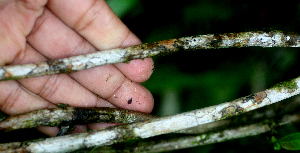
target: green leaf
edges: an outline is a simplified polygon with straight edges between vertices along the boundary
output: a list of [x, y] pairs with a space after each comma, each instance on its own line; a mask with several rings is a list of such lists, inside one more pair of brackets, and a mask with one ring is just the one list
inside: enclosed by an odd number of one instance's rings
[[69, 104], [67, 104], [59, 103], [58, 106], [59, 107], [64, 109], [65, 108], [69, 107]]
[[281, 148], [280, 144], [278, 143], [274, 143], [274, 150], [280, 150]]
[[271, 138], [271, 143], [276, 143], [277, 141], [277, 140], [273, 135]]
[[283, 149], [290, 150], [300, 150], [300, 133], [293, 133], [295, 134], [291, 134], [282, 138], [278, 140], [278, 142]]
[[107, 0], [108, 5], [109, 5], [116, 15], [120, 18], [121, 18], [127, 14], [135, 5], [139, 3], [139, 0], [120, 0], [122, 1], [118, 0]]

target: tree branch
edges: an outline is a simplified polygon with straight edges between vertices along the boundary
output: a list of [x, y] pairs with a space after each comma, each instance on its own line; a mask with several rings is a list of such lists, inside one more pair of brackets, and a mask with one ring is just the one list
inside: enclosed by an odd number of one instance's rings
[[14, 65], [4, 66], [0, 67], [0, 80], [4, 80], [19, 79], [31, 77], [63, 73], [67, 73], [92, 68], [98, 66], [110, 64], [114, 63], [127, 62], [134, 59], [141, 59], [162, 54], [167, 54], [183, 50], [210, 49], [237, 47], [248, 47], [252, 46], [267, 47], [300, 47], [299, 39], [300, 41], [300, 36], [292, 33], [287, 33], [280, 31], [272, 31], [268, 32], [258, 31], [253, 32], [228, 33], [216, 35], [212, 34], [178, 38], [151, 43], [147, 43], [130, 47], [107, 50], [84, 55], [38, 63], [32, 64]]
[[[298, 98], [296, 98], [292, 101], [278, 103], [237, 116], [224, 120], [222, 120], [201, 125], [193, 128], [182, 130], [180, 132], [181, 134], [176, 135], [175, 138], [166, 138], [162, 136], [158, 141], [153, 141], [147, 139], [143, 140], [139, 140], [132, 143], [122, 143], [109, 146], [97, 147], [90, 149], [92, 153], [93, 152], [159, 152], [163, 152], [193, 147], [217, 143], [239, 138], [258, 135], [266, 132], [270, 132], [275, 131], [278, 127], [283, 126], [287, 124], [291, 124], [300, 121], [300, 116], [299, 112], [300, 106], [300, 102]], [[89, 151], [88, 149], [84, 149], [85, 151]], [[187, 134], [189, 135], [182, 135]]]
[[15, 130], [27, 128], [31, 128], [41, 126], [65, 126], [82, 124], [95, 123], [131, 123], [136, 122], [143, 121], [154, 118], [153, 116], [144, 113], [133, 111], [115, 108], [93, 107], [85, 108], [63, 107], [64, 108], [58, 107], [60, 108], [43, 109], [22, 114], [8, 117], [1, 120], [0, 125], [0, 130], [10, 131]]
[[95, 152], [153, 152], [162, 152], [178, 150], [193, 147], [223, 142], [230, 140], [251, 136], [253, 136], [268, 132], [272, 130], [277, 127], [296, 122], [300, 120], [300, 113], [296, 114], [286, 115], [279, 119], [273, 120], [276, 118], [266, 119], [261, 122], [245, 125], [240, 126], [229, 129], [220, 130], [203, 134], [190, 136], [185, 136], [177, 138], [160, 140], [159, 141], [141, 142], [136, 143], [127, 145], [124, 148], [124, 144], [119, 144], [123, 147], [111, 146], [106, 146], [94, 149]]

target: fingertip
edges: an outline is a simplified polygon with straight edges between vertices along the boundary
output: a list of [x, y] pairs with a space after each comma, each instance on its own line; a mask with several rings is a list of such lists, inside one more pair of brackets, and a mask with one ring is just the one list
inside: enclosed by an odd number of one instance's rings
[[82, 133], [87, 131], [87, 126], [85, 125], [75, 125], [75, 129], [72, 131], [68, 131], [66, 134], [66, 135], [78, 133]]
[[55, 137], [57, 134], [59, 130], [59, 128], [57, 127], [52, 127], [44, 126], [40, 126], [42, 127], [37, 127], [37, 130], [51, 137]]
[[140, 92], [143, 93], [137, 96], [132, 96], [132, 98], [128, 99], [124, 106], [123, 106], [125, 109], [137, 111], [145, 113], [151, 113], [154, 107], [154, 99], [152, 95], [149, 90], [140, 85], [141, 88], [143, 88], [143, 91]]
[[154, 107], [154, 99], [151, 93], [149, 92], [151, 96], [147, 97], [147, 103], [142, 104], [144, 105], [139, 105], [138, 109], [142, 111], [141, 112], [147, 113], [151, 113]]
[[103, 129], [107, 127], [118, 125], [121, 123], [91, 123], [87, 125], [88, 128], [92, 130]]
[[116, 106], [120, 108], [125, 109], [137, 111], [146, 113], [150, 113], [153, 109], [154, 105], [154, 100], [152, 95], [149, 90], [146, 89], [146, 88], [139, 84], [126, 79], [124, 82], [115, 94], [107, 100], [114, 104]]
[[[151, 113], [154, 107], [154, 99], [150, 91], [142, 86], [140, 87], [144, 88], [144, 92], [145, 92], [143, 96], [141, 96], [141, 101], [138, 103], [137, 108], [138, 111], [146, 113]], [[138, 102], [137, 100], [136, 102]]]
[[[128, 63], [119, 63], [114, 65], [126, 76], [126, 77], [135, 82], [139, 82], [138, 83], [148, 80], [152, 73], [154, 69], [154, 63], [152, 59], [153, 58], [146, 58], [144, 59], [140, 59], [132, 60]], [[133, 33], [130, 30], [128, 35], [121, 46], [119, 47], [126, 47], [135, 45], [142, 44], [141, 40]]]
[[140, 59], [129, 61], [131, 62], [127, 64], [125, 63], [121, 63], [115, 64], [118, 69], [128, 78], [133, 81], [136, 82], [140, 83], [145, 81], [149, 79], [154, 70], [154, 63], [152, 59], [153, 58], [146, 58], [144, 59]]

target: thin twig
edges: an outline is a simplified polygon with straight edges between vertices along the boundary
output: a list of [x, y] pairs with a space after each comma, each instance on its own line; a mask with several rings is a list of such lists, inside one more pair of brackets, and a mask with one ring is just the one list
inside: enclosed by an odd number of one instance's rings
[[238, 47], [248, 47], [252, 46], [267, 47], [300, 47], [299, 39], [300, 41], [300, 36], [292, 33], [287, 33], [280, 31], [272, 31], [268, 32], [256, 31], [254, 32], [226, 33], [217, 35], [211, 34], [186, 37], [155, 42], [153, 43], [147, 43], [130, 47], [114, 49], [103, 51], [101, 51], [85, 55], [76, 56], [67, 58], [32, 64], [0, 66], [0, 80], [11, 80], [39, 76], [63, 73], [68, 73], [85, 69], [93, 68], [93, 67], [115, 63], [128, 62], [133, 59], [141, 59], [162, 54], [167, 54], [181, 50], [211, 49]]
[[10, 131], [15, 130], [27, 128], [31, 128], [41, 126], [63, 126], [83, 124], [94, 123], [131, 123], [136, 122], [143, 121], [154, 118], [153, 116], [144, 113], [133, 111], [115, 108], [108, 108], [100, 107], [102, 108], [96, 107], [85, 108], [63, 107], [65, 108], [58, 107], [60, 108], [44, 109], [38, 110], [18, 115], [8, 117], [1, 120], [0, 125], [0, 130]]
[[41, 141], [29, 142], [25, 144], [20, 144], [17, 149], [30, 152], [65, 152], [87, 147], [88, 148], [96, 146], [104, 146], [141, 138], [146, 138], [177, 131], [188, 128], [193, 127], [231, 117], [259, 108], [275, 103], [300, 93], [300, 77], [299, 77], [292, 80], [280, 83], [273, 87], [264, 91], [245, 97], [239, 99], [213, 106], [176, 115], [153, 119], [141, 122], [121, 125], [87, 133], [83, 133], [64, 136], [53, 138], [49, 138]]

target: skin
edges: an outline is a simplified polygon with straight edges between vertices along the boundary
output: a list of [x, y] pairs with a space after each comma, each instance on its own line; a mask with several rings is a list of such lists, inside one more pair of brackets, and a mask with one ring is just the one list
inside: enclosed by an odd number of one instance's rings
[[[109, 7], [104, 0], [47, 0], [0, 0], [0, 66], [6, 65], [38, 62], [67, 57], [94, 52], [98, 50], [104, 50], [141, 44], [141, 42], [113, 12]], [[153, 60], [149, 58], [142, 60], [133, 60], [128, 64], [122, 63], [111, 65], [102, 66], [70, 74], [63, 74], [31, 78], [15, 81], [13, 80], [0, 82], [0, 110], [9, 115], [13, 115], [40, 109], [57, 107], [57, 103], [62, 103], [77, 107], [116, 107], [149, 113], [152, 111], [154, 104], [153, 98], [150, 92], [138, 83], [148, 80], [153, 71]], [[84, 132], [87, 128], [94, 129], [102, 128], [112, 124], [92, 124], [84, 126], [77, 126], [74, 132]], [[58, 131], [58, 127], [40, 127], [39, 130], [50, 136], [55, 136]], [[128, 102], [132, 97], [132, 102], [129, 106]]]

